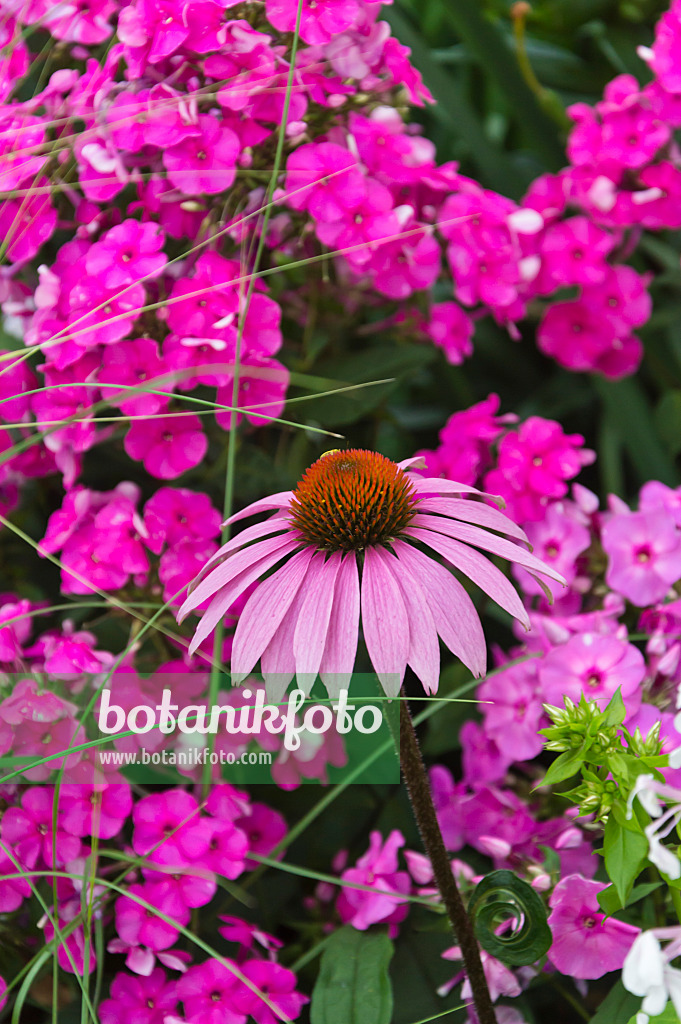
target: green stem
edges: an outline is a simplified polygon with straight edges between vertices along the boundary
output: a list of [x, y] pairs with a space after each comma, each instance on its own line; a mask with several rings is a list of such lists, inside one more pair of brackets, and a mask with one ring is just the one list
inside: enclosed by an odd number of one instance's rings
[[451, 866], [437, 818], [426, 771], [405, 694], [402, 690], [400, 705], [400, 761], [410, 800], [426, 851], [433, 869], [434, 879], [443, 901], [453, 931], [460, 948], [467, 976], [470, 983], [479, 1024], [497, 1024], [495, 1012], [487, 984], [473, 925], [465, 909]]

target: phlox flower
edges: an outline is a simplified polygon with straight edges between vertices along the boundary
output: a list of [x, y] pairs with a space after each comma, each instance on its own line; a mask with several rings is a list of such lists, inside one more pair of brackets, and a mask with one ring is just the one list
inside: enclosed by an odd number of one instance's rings
[[482, 495], [473, 488], [450, 481], [413, 476], [378, 453], [352, 449], [328, 453], [309, 468], [295, 490], [264, 498], [231, 517], [231, 523], [259, 512], [274, 511], [276, 515], [243, 531], [218, 550], [180, 610], [180, 619], [211, 599], [189, 647], [192, 653], [213, 630], [235, 599], [270, 569], [278, 568], [254, 590], [240, 615], [234, 638], [231, 669], [237, 682], [247, 677], [259, 659], [267, 685], [280, 694], [294, 675], [307, 691], [319, 673], [330, 692], [336, 693], [349, 680], [355, 663], [361, 617], [369, 656], [388, 695], [396, 696], [409, 663], [430, 693], [436, 691], [439, 677], [439, 637], [477, 676], [485, 673], [486, 643], [478, 615], [462, 584], [433, 557], [438, 554], [476, 583], [516, 619], [528, 623], [527, 614], [515, 590], [502, 573], [470, 544], [559, 580], [559, 576], [523, 548], [524, 534], [512, 521], [480, 500], [462, 500], [461, 495]]
[[132, 843], [135, 852], [142, 856], [146, 854], [151, 862], [172, 866], [183, 866], [191, 864], [206, 853], [212, 836], [212, 828], [207, 820], [200, 817], [198, 804], [190, 794], [182, 790], [176, 789], [146, 796], [135, 805], [133, 812], [134, 829]]
[[553, 942], [548, 954], [549, 961], [562, 973], [572, 978], [587, 979], [599, 978], [607, 973], [621, 968], [632, 943], [640, 931], [637, 927], [607, 916], [601, 911], [596, 895], [606, 887], [606, 883], [585, 879], [576, 874], [563, 878], [557, 885], [549, 901], [552, 911], [547, 921], [553, 935]]
[[296, 977], [292, 971], [277, 963], [268, 960], [252, 959], [241, 965], [242, 973], [259, 991], [254, 991], [242, 984], [235, 994], [234, 1002], [236, 1007], [244, 1012], [257, 1024], [277, 1024], [282, 1019], [264, 1001], [260, 993], [264, 995], [273, 1006], [292, 1020], [297, 1019], [303, 1006], [309, 1001], [308, 997], [295, 991]]
[[[312, 45], [324, 44], [332, 40], [335, 35], [346, 30], [352, 26], [358, 17], [360, 8], [356, 0], [325, 0], [321, 3], [316, 0], [302, 0], [300, 23], [300, 36], [303, 41]], [[266, 15], [269, 22], [281, 32], [293, 32], [296, 26], [298, 9], [298, 0], [266, 0]]]
[[619, 687], [630, 714], [635, 714], [640, 703], [640, 685], [646, 673], [645, 659], [636, 646], [614, 636], [600, 636], [588, 632], [573, 636], [565, 643], [556, 645], [539, 663], [538, 671], [544, 702], [562, 707], [564, 695], [578, 704], [583, 693], [588, 700], [596, 700], [603, 709]]
[[543, 742], [537, 731], [541, 727], [544, 716], [541, 691], [537, 679], [536, 661], [532, 659], [503, 670], [478, 688], [477, 695], [480, 701], [484, 702], [481, 709], [485, 718], [484, 729], [486, 736], [494, 742], [499, 751], [511, 761], [529, 760], [541, 753]]
[[[355, 867], [346, 869], [341, 876], [341, 881], [347, 883], [343, 888], [337, 902], [337, 909], [344, 923], [349, 923], [359, 930], [365, 930], [377, 922], [386, 922], [393, 927], [405, 918], [409, 909], [404, 897], [411, 893], [411, 881], [408, 872], [398, 870], [398, 851], [405, 843], [403, 835], [397, 830], [393, 830], [385, 841], [378, 830], [370, 833], [370, 848], [357, 862]], [[352, 887], [356, 885], [369, 886], [382, 892], [372, 892]]]
[[2, 842], [7, 847], [12, 847], [15, 855], [21, 863], [31, 868], [45, 864], [50, 867], [63, 865], [79, 855], [81, 847], [80, 839], [64, 830], [61, 822], [54, 822], [53, 805], [54, 792], [48, 787], [27, 788], [22, 797], [21, 806], [9, 807], [3, 815], [0, 831]]
[[131, 1024], [164, 1024], [165, 1017], [177, 1010], [176, 982], [168, 980], [163, 970], [157, 967], [143, 980], [126, 972], [120, 972], [114, 978], [111, 984], [109, 998], [102, 1001], [97, 1009], [101, 1024], [120, 1024], [123, 1020]]
[[681, 579], [681, 532], [677, 527], [673, 516], [663, 506], [649, 511], [629, 512], [612, 515], [604, 524], [601, 537], [604, 550], [608, 558], [606, 581], [609, 586], [640, 608], [662, 600], [674, 583]]
[[198, 416], [192, 414], [176, 416], [162, 416], [152, 419], [141, 419], [133, 421], [124, 441], [125, 451], [131, 458], [142, 462], [148, 473], [160, 479], [172, 479], [199, 464], [207, 451], [208, 443]]
[[231, 961], [224, 962], [212, 959], [201, 964], [190, 967], [177, 982], [177, 994], [184, 1006], [184, 1016], [188, 1024], [245, 1024], [248, 1016], [238, 1008], [237, 995], [244, 997], [244, 985], [230, 968]]
[[168, 259], [161, 251], [164, 243], [164, 235], [159, 226], [151, 222], [141, 223], [135, 220], [128, 219], [106, 232], [90, 249], [86, 257], [85, 265], [88, 273], [100, 278], [106, 288], [116, 289], [145, 278], [157, 277]]
[[235, 180], [237, 159], [240, 151], [240, 142], [236, 134], [209, 114], [203, 114], [198, 116], [198, 131], [163, 151], [163, 160], [170, 182], [185, 194], [216, 194], [230, 187]]
[[499, 443], [497, 468], [490, 471], [485, 478], [485, 486], [494, 493], [499, 493], [507, 502], [510, 515], [521, 522], [542, 520], [549, 500], [565, 497], [568, 488], [566, 481], [577, 475], [582, 467], [594, 461], [596, 453], [583, 447], [584, 439], [580, 434], [566, 435], [558, 422], [532, 415], [517, 430], [508, 432]]
[[[129, 885], [127, 891], [129, 895], [118, 897], [115, 906], [115, 927], [120, 940], [132, 947], [142, 946], [153, 951], [165, 950], [174, 944], [179, 936], [178, 930], [155, 911], [157, 910], [180, 926], [186, 926], [190, 919], [190, 911], [183, 903], [179, 903], [174, 894], [155, 885], [146, 883]], [[153, 909], [147, 908], [144, 903], [150, 904]]]

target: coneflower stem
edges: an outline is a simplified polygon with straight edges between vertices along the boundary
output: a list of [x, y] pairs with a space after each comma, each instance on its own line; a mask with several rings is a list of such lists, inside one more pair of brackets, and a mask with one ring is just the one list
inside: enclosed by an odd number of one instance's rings
[[451, 866], [437, 818], [427, 775], [406, 697], [402, 690], [400, 704], [400, 762], [409, 797], [424, 845], [433, 869], [434, 879], [443, 901], [457, 942], [460, 947], [465, 968], [471, 987], [479, 1024], [497, 1024], [495, 1012], [485, 977], [477, 941], [472, 923], [464, 906]]

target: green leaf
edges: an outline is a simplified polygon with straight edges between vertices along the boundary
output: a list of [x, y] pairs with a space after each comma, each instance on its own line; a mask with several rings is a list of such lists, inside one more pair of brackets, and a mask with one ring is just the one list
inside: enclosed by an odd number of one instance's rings
[[624, 989], [622, 982], [618, 979], [613, 987], [600, 1005], [596, 1013], [590, 1020], [590, 1024], [619, 1024], [640, 1010], [641, 997], [636, 996]]
[[655, 478], [673, 487], [679, 484], [679, 475], [673, 461], [667, 453], [663, 440], [655, 426], [648, 399], [639, 382], [633, 378], [617, 381], [609, 381], [594, 376], [593, 384], [601, 398], [607, 418], [619, 435], [623, 447], [642, 481]]
[[606, 872], [611, 881], [615, 885], [620, 902], [625, 905], [631, 888], [647, 857], [648, 849], [648, 842], [645, 835], [640, 831], [631, 831], [618, 823], [612, 813], [605, 824], [603, 848]]
[[[546, 953], [552, 943], [552, 935], [547, 923], [546, 909], [543, 902], [534, 889], [509, 870], [498, 870], [487, 875], [479, 882], [471, 896], [468, 908], [478, 940], [485, 950], [507, 965], [520, 966], [532, 964]], [[499, 935], [494, 931], [498, 924], [510, 917], [515, 917], [516, 927]]]
[[585, 752], [583, 746], [579, 750], [562, 752], [550, 766], [542, 782], [542, 785], [549, 785], [564, 781], [570, 778], [576, 774], [584, 760], [584, 756]]
[[397, 386], [400, 378], [404, 378], [430, 363], [436, 356], [434, 346], [404, 345], [400, 346], [377, 345], [358, 353], [348, 353], [341, 358], [319, 362], [316, 367], [325, 378], [338, 381], [337, 386], [396, 378], [394, 381], [336, 395], [319, 396], [300, 405], [300, 414], [308, 421], [313, 420], [324, 426], [335, 427], [352, 423], [378, 407]]
[[603, 723], [606, 726], [614, 726], [621, 725], [624, 721], [626, 714], [626, 709], [621, 694], [619, 686], [605, 709]]
[[465, 144], [469, 158], [475, 163], [487, 186], [508, 195], [519, 197], [525, 190], [529, 182], [527, 176], [520, 173], [515, 164], [501, 147], [494, 144], [487, 135], [480, 117], [468, 100], [463, 89], [456, 76], [448, 73], [433, 58], [429, 47], [404, 14], [394, 8], [382, 10], [382, 16], [390, 25], [394, 35], [411, 49], [412, 61], [422, 74], [424, 82], [433, 95], [437, 105], [433, 108], [433, 116], [443, 121]]
[[616, 887], [612, 884], [597, 894], [598, 903], [605, 914], [610, 916], [626, 907], [631, 906], [663, 885], [662, 881], [643, 883], [634, 887], [624, 905], [624, 907], [617, 893]]
[[384, 932], [362, 932], [345, 925], [331, 936], [322, 955], [319, 975], [312, 994], [310, 1024], [390, 1024], [393, 1006], [392, 991], [387, 968], [393, 954], [393, 944]]
[[523, 77], [514, 51], [496, 24], [486, 19], [480, 4], [472, 3], [468, 0], [439, 0], [445, 16], [466, 45], [468, 51], [474, 55], [490, 80], [495, 81], [517, 118], [528, 141], [549, 169], [558, 170], [564, 165], [565, 158], [556, 123], [543, 109], [537, 97]]
[[[662, 1012], [662, 1014], [649, 1018], [649, 1024], [680, 1024], [680, 1020], [672, 1002], [670, 1001]], [[630, 1020], [627, 1024], [636, 1024], [636, 1014]]]

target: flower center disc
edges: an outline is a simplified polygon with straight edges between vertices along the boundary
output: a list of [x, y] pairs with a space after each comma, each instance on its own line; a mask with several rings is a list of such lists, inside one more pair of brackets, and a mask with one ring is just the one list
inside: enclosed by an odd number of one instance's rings
[[292, 523], [310, 544], [322, 550], [340, 551], [361, 550], [369, 546], [381, 545], [400, 534], [411, 521], [415, 513], [416, 494], [413, 485], [397, 465], [379, 453], [355, 449], [333, 451], [325, 454], [308, 469], [294, 491], [290, 509]]

